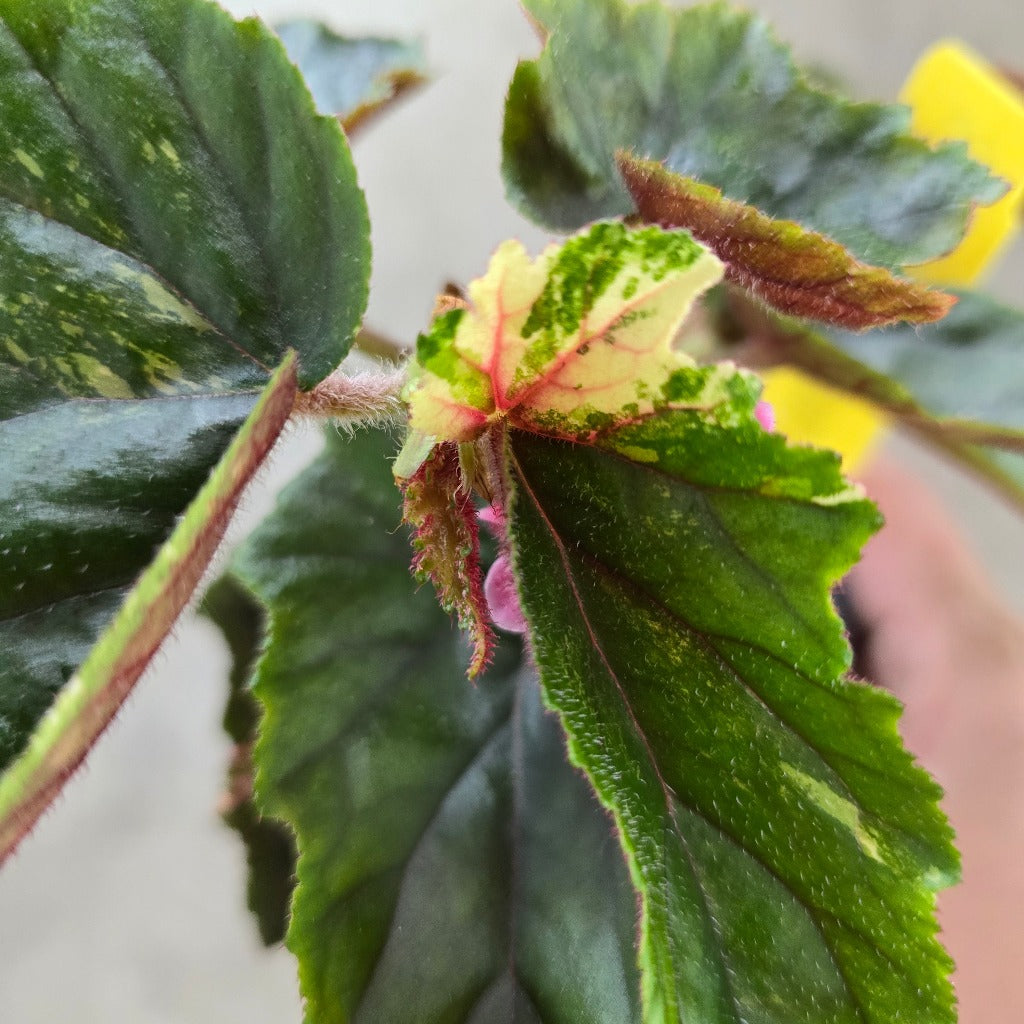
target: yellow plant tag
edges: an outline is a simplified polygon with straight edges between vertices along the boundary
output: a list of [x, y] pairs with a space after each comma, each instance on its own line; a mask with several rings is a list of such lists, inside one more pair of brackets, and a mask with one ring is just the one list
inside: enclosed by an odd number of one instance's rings
[[1024, 199], [1024, 94], [972, 53], [953, 41], [937, 44], [918, 61], [902, 91], [901, 100], [912, 108], [912, 132], [932, 143], [958, 139], [966, 140], [970, 155], [1010, 184], [1008, 193], [995, 204], [977, 210], [965, 238], [951, 254], [915, 269], [915, 276], [930, 283], [964, 285], [973, 283], [1015, 233]]
[[843, 455], [843, 472], [852, 473], [867, 460], [872, 448], [888, 424], [888, 417], [873, 404], [828, 386], [789, 366], [778, 366], [763, 373], [764, 384], [763, 399], [772, 405], [775, 416], [775, 429], [793, 442], [832, 449]]
[[[929, 284], [970, 285], [977, 279], [1016, 231], [1024, 201], [1024, 95], [976, 56], [956, 42], [941, 42], [925, 53], [916, 64], [900, 96], [912, 109], [912, 132], [933, 143], [958, 139], [966, 141], [970, 155], [1009, 183], [1009, 192], [994, 205], [977, 210], [965, 238], [951, 254], [910, 270], [911, 275]], [[863, 463], [888, 423], [888, 417], [873, 405], [821, 384], [792, 367], [780, 367], [766, 372], [764, 398], [774, 406], [777, 429], [794, 441], [834, 449], [842, 454], [845, 472], [852, 473]]]

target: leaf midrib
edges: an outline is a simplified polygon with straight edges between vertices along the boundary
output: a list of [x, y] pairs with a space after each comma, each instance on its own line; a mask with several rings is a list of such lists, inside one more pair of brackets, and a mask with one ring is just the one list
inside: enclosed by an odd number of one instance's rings
[[[550, 534], [564, 568], [569, 586], [592, 645], [617, 691], [637, 737], [646, 751], [648, 760], [663, 794], [666, 813], [672, 818], [673, 829], [680, 841], [691, 867], [693, 863], [686, 840], [681, 834], [672, 812], [672, 798], [674, 794], [663, 774], [646, 733], [641, 727], [623, 686], [607, 655], [588, 616], [571, 567], [565, 545], [537, 498], [513, 453], [511, 458], [520, 482]], [[730, 972], [723, 945], [719, 943], [717, 951], [722, 969], [721, 975], [732, 1004], [737, 1024], [744, 1024], [730, 980]], [[679, 1010], [675, 988], [664, 990], [671, 1004], [668, 1008], [678, 1016]], [[706, 895], [695, 871], [693, 875], [701, 891], [706, 915], [709, 919]], [[675, 945], [673, 936], [668, 932], [665, 937], [670, 947]], [[666, 871], [662, 875], [664, 888], [668, 886], [668, 875]]]

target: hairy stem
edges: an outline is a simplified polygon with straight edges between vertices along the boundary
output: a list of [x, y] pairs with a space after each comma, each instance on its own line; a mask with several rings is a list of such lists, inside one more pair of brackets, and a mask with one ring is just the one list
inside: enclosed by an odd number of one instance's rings
[[403, 366], [349, 376], [339, 369], [310, 391], [298, 393], [293, 408], [293, 415], [334, 420], [344, 425], [381, 425], [397, 420], [402, 414], [401, 392], [406, 380], [406, 371]]

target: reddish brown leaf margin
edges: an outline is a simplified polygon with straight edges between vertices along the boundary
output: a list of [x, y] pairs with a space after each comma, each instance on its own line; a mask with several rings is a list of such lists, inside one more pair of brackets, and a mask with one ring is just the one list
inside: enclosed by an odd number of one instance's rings
[[786, 314], [839, 325], [852, 330], [866, 330], [900, 322], [925, 323], [940, 319], [950, 311], [957, 298], [896, 276], [887, 269], [859, 262], [840, 243], [791, 221], [773, 219], [751, 205], [726, 198], [719, 189], [666, 170], [661, 164], [621, 151], [617, 155], [617, 166], [644, 222], [687, 229], [724, 262], [727, 279], [744, 288], [766, 304]]
[[387, 90], [387, 95], [380, 99], [363, 102], [351, 110], [336, 115], [346, 135], [350, 137], [364, 128], [381, 114], [411, 93], [428, 83], [427, 77], [414, 69], [397, 69], [380, 76], [377, 82]]

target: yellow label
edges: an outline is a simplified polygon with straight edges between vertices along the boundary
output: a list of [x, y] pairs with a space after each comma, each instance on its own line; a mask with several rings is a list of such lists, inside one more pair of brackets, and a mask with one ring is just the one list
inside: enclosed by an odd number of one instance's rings
[[1024, 198], [1024, 95], [980, 59], [955, 42], [937, 44], [918, 61], [902, 91], [901, 100], [912, 108], [912, 132], [933, 143], [959, 139], [967, 142], [970, 155], [1009, 183], [1009, 192], [995, 204], [977, 209], [965, 238], [950, 255], [915, 269], [915, 277], [934, 284], [972, 285], [1016, 231]]
[[[927, 51], [916, 64], [900, 97], [912, 108], [912, 132], [930, 142], [966, 140], [970, 155], [1009, 183], [1009, 192], [994, 205], [978, 209], [962, 242], [948, 256], [909, 270], [912, 276], [931, 284], [971, 285], [1016, 232], [1024, 199], [1024, 96], [977, 57], [955, 42], [944, 42]], [[778, 430], [795, 442], [835, 449], [843, 456], [844, 471], [852, 474], [865, 461], [890, 420], [886, 414], [873, 405], [826, 386], [790, 367], [779, 367], [766, 372], [764, 398], [774, 406]]]
[[833, 449], [842, 455], [844, 472], [851, 473], [866, 460], [874, 444], [888, 423], [887, 416], [871, 403], [830, 387], [789, 366], [779, 366], [765, 372], [763, 399], [771, 403], [775, 414], [776, 429], [792, 442]]

